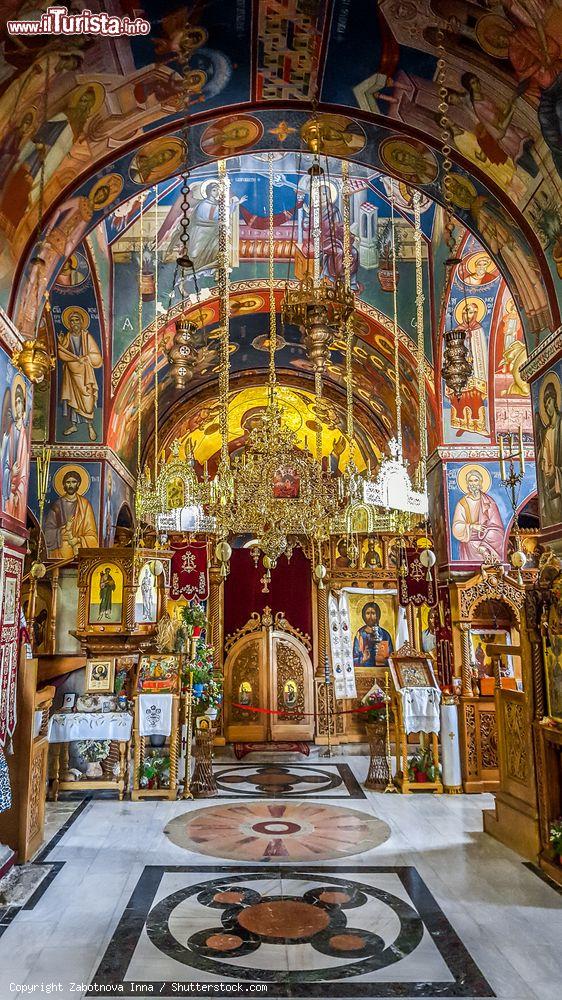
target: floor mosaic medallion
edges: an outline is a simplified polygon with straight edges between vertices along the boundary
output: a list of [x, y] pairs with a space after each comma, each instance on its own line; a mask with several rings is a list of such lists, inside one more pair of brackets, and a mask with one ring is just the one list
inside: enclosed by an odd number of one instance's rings
[[386, 823], [367, 813], [328, 805], [300, 801], [296, 802], [254, 802], [214, 806], [185, 813], [171, 820], [164, 830], [173, 843], [188, 850], [203, 854], [240, 861], [267, 861], [271, 859], [291, 861], [313, 861], [333, 859], [361, 853], [377, 847], [390, 837], [390, 829]]
[[229, 765], [215, 765], [214, 769], [215, 779], [222, 797], [267, 798], [301, 798], [305, 796], [364, 799], [366, 796], [348, 764], [342, 763], [308, 764], [248, 763]]
[[123, 914], [91, 985], [92, 992], [120, 988], [126, 996], [130, 986], [151, 988], [153, 994], [166, 997], [180, 994], [189, 982], [193, 997], [205, 991], [198, 984], [229, 984], [234, 995], [249, 994], [252, 983], [267, 983], [267, 997], [307, 996], [321, 998], [362, 997], [490, 997], [492, 990], [414, 867], [340, 867], [334, 875], [329, 867], [313, 866], [268, 868], [215, 866], [146, 868]]

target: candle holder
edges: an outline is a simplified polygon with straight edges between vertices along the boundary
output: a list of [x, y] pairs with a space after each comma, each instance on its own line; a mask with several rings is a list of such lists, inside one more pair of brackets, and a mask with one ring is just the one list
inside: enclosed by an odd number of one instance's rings
[[385, 692], [386, 714], [386, 734], [385, 741], [386, 763], [388, 775], [388, 783], [384, 789], [384, 793], [395, 793], [397, 790], [392, 777], [392, 760], [390, 734], [390, 713], [391, 703], [389, 685], [389, 671], [385, 670]]
[[502, 484], [508, 493], [513, 513], [514, 524], [513, 529], [516, 545], [510, 561], [517, 572], [518, 583], [522, 585], [523, 581], [521, 571], [526, 562], [526, 556], [522, 549], [518, 517], [518, 505], [520, 486], [525, 474], [525, 460], [522, 428], [520, 424], [517, 432], [496, 435], [499, 449], [500, 475]]
[[331, 758], [333, 755], [331, 741], [332, 711], [331, 710], [331, 682], [330, 665], [328, 656], [326, 655], [324, 664], [325, 686], [325, 721], [327, 733], [327, 748], [320, 756]]

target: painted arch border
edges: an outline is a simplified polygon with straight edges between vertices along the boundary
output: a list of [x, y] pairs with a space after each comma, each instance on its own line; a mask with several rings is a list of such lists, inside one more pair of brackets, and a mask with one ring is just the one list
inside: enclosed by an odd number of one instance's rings
[[[455, 218], [477, 237], [496, 262], [514, 296], [522, 318], [528, 351], [534, 348], [541, 333], [555, 328], [561, 320], [554, 279], [539, 241], [521, 211], [490, 178], [452, 149], [451, 159], [459, 174], [472, 184], [477, 194], [467, 209], [456, 207]], [[226, 118], [251, 116], [259, 121], [262, 127], [256, 142], [240, 151], [232, 151], [232, 157], [269, 151], [307, 153], [309, 149], [300, 137], [302, 127], [310, 118], [310, 106], [301, 102], [267, 102], [231, 107], [225, 115], [225, 108], [216, 109], [194, 117], [190, 130], [190, 169], [216, 161], [219, 157], [205, 155], [201, 145], [202, 134], [210, 124]], [[154, 185], [135, 183], [130, 176], [131, 162], [140, 148], [158, 138], [181, 138], [183, 132], [176, 121], [139, 136], [116, 156], [109, 156], [60, 194], [45, 215], [45, 231], [48, 235], [70, 198], [76, 206], [80, 198], [86, 198], [93, 185], [110, 173], [119, 173], [123, 179], [121, 194], [104, 209], [94, 213], [78, 237], [76, 245], [105, 217], [134, 195]], [[425, 193], [439, 204], [443, 204], [441, 184], [443, 156], [434, 138], [400, 122], [393, 122], [379, 115], [339, 105], [320, 105], [319, 116], [338, 114], [363, 126], [366, 138], [365, 145], [355, 156], [342, 157], [399, 179], [380, 158], [379, 149], [383, 140], [394, 136], [398, 139], [415, 139], [430, 150], [438, 165], [435, 178], [428, 183], [407, 181], [411, 186]], [[526, 257], [525, 278], [529, 268], [539, 276], [544, 305], [531, 311], [525, 308], [523, 290], [508, 263], [501, 255], [501, 246], [492, 247], [489, 238], [479, 225], [479, 218], [485, 210], [489, 224], [504, 227]], [[22, 294], [23, 288], [33, 286], [32, 259], [38, 249], [36, 230], [20, 257], [13, 282], [9, 313], [19, 327], [26, 328]], [[49, 289], [64, 257], [57, 253], [44, 269], [49, 274], [44, 284]], [[292, 132], [282, 142], [273, 130], [283, 113]]]

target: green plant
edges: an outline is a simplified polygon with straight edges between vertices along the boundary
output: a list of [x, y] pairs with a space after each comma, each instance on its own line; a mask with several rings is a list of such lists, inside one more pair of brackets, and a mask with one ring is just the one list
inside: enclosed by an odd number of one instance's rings
[[181, 615], [182, 621], [185, 626], [189, 636], [193, 635], [193, 630], [197, 628], [201, 629], [206, 627], [207, 619], [205, 610], [199, 603], [187, 604], [181, 608]]
[[187, 682], [189, 678], [189, 672], [193, 672], [193, 683], [201, 683], [206, 684], [209, 680], [213, 672], [214, 652], [213, 647], [208, 646], [203, 640], [199, 640], [196, 647], [194, 659], [187, 665], [185, 681]]
[[145, 759], [140, 769], [139, 776], [139, 782], [142, 788], [156, 784], [159, 786], [162, 782], [166, 771], [169, 771], [170, 764], [170, 760], [169, 756], [164, 756], [154, 755]]
[[197, 709], [197, 714], [204, 714], [209, 709], [214, 709], [219, 710], [222, 703], [222, 677], [219, 675], [212, 675], [209, 679], [201, 696], [194, 698]]
[[99, 741], [95, 740], [83, 740], [77, 742], [76, 748], [79, 755], [85, 760], [89, 762], [99, 762], [106, 759], [109, 753], [110, 747], [110, 740], [104, 740]]
[[362, 713], [363, 719], [367, 724], [373, 724], [386, 721], [387, 707], [384, 700], [376, 699], [369, 699], [366, 703], [368, 707], [368, 711]]
[[417, 780], [415, 775], [425, 775], [428, 782], [433, 782], [437, 780], [439, 773], [439, 768], [434, 764], [432, 751], [428, 746], [426, 749], [420, 748], [408, 759], [408, 772], [409, 780], [413, 781]]
[[560, 856], [562, 856], [562, 817], [553, 822], [550, 829], [550, 841], [555, 852]]

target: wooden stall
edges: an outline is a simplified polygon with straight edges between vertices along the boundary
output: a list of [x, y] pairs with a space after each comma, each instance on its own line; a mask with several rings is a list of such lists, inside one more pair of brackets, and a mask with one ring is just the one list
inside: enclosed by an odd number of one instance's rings
[[[466, 581], [451, 584], [454, 660], [461, 665], [461, 691], [459, 703], [459, 718], [464, 792], [496, 791], [499, 787], [500, 773], [495, 689], [497, 685], [515, 690], [521, 683], [521, 674], [519, 649], [521, 613], [524, 597], [524, 587], [506, 573], [499, 564], [491, 564]], [[502, 656], [494, 652], [493, 645], [511, 648]]]
[[40, 847], [44, 838], [44, 820], [47, 774], [49, 711], [55, 691], [51, 685], [37, 691], [37, 659], [26, 659], [26, 647], [23, 643], [20, 650], [17, 703], [18, 722], [14, 738], [14, 755], [7, 757], [10, 768], [13, 804], [11, 809], [0, 815], [0, 841], [5, 841], [15, 850], [20, 863], [28, 861]]

